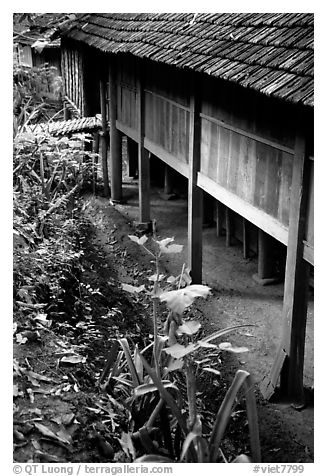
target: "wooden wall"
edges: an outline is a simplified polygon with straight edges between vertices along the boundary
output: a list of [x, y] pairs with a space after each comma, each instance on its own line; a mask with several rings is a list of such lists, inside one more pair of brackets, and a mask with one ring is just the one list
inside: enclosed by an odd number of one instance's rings
[[84, 60], [82, 51], [78, 48], [74, 47], [70, 44], [65, 45], [65, 42], [62, 46], [61, 55], [61, 68], [63, 76], [63, 83], [64, 93], [79, 109], [82, 115], [85, 115], [84, 80]]
[[146, 62], [138, 63], [134, 58], [129, 56], [127, 62], [122, 56], [118, 66], [117, 83], [118, 94], [117, 115], [117, 128], [136, 140], [137, 132], [137, 106], [139, 98], [137, 87], [137, 76], [142, 73], [144, 92], [145, 128], [145, 134], [144, 138], [147, 149], [187, 177], [188, 169], [184, 165], [188, 163], [189, 145], [189, 120], [190, 116], [188, 83], [184, 74], [166, 66]]
[[201, 159], [201, 173], [236, 195], [245, 201], [262, 210], [280, 221], [283, 225], [288, 226], [290, 193], [292, 174], [292, 154], [244, 135], [238, 131], [232, 130], [226, 125], [218, 124], [214, 119], [202, 116]]

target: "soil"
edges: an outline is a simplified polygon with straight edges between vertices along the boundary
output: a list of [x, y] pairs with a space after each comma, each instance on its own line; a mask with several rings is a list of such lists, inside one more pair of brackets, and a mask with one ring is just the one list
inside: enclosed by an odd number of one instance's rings
[[[95, 197], [85, 197], [84, 215], [90, 224], [88, 236], [84, 244], [85, 250], [81, 286], [87, 289], [88, 311], [82, 318], [71, 316], [46, 328], [24, 329], [32, 333], [24, 344], [14, 343], [15, 368], [14, 459], [18, 462], [82, 462], [129, 461], [129, 457], [122, 449], [117, 436], [120, 431], [126, 431], [127, 414], [117, 403], [100, 391], [98, 383], [111, 346], [110, 339], [126, 336], [144, 346], [151, 330], [149, 303], [141, 293], [135, 296], [121, 290], [120, 282], [138, 286], [145, 283], [151, 267], [149, 255], [129, 239], [127, 235], [136, 234], [131, 222], [137, 218], [137, 184], [131, 181], [123, 186], [127, 204], [111, 206], [106, 199]], [[210, 376], [200, 384], [211, 391], [205, 396], [212, 409], [218, 406], [238, 367], [251, 371], [257, 384], [270, 369], [279, 336], [282, 299], [282, 285], [266, 288], [260, 287], [252, 281], [251, 276], [256, 270], [256, 260], [242, 260], [240, 247], [225, 248], [223, 242], [216, 238], [213, 229], [204, 229], [204, 280], [212, 289], [212, 295], [206, 300], [198, 300], [190, 314], [201, 321], [204, 334], [233, 324], [248, 323], [257, 325], [234, 333], [230, 339], [233, 344], [247, 346], [250, 351], [239, 358], [229, 354], [222, 358], [222, 382], [215, 386]], [[263, 462], [313, 462], [313, 408], [309, 405], [299, 412], [288, 403], [271, 403], [264, 401], [257, 392]], [[186, 219], [187, 209], [185, 199], [167, 201], [154, 189], [151, 204], [161, 238], [174, 236], [176, 243], [186, 244]], [[244, 406], [236, 407], [223, 450], [232, 457], [249, 450], [245, 429]], [[310, 388], [313, 384], [312, 357], [312, 302], [309, 311], [309, 328], [305, 372], [305, 382]], [[185, 259], [185, 252], [165, 260], [162, 270], [168, 274], [178, 274]], [[69, 361], [72, 355], [80, 355], [81, 361]], [[61, 358], [68, 355], [66, 363]]]

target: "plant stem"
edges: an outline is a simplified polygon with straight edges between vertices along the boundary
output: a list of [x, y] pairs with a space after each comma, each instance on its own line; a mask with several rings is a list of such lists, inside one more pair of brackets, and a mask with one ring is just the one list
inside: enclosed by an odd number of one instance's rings
[[187, 394], [189, 411], [188, 426], [191, 432], [196, 420], [197, 413], [196, 406], [196, 381], [195, 376], [194, 365], [192, 360], [186, 357], [186, 374]]
[[157, 351], [158, 345], [158, 328], [157, 317], [158, 299], [157, 294], [158, 290], [159, 274], [159, 257], [157, 253], [155, 257], [156, 271], [156, 280], [154, 284], [153, 291], [154, 294], [153, 299], [153, 324], [154, 344], [153, 351], [154, 363], [157, 376], [160, 378], [160, 373], [159, 356]]

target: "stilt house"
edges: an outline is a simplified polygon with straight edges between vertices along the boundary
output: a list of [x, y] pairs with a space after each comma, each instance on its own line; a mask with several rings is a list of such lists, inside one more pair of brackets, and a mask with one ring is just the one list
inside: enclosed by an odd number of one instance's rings
[[111, 196], [113, 202], [122, 200], [122, 167], [121, 146], [122, 136], [126, 135], [131, 164], [137, 157], [139, 182], [139, 222], [146, 223], [151, 219], [149, 161], [159, 159], [188, 180], [188, 253], [193, 282], [202, 281], [202, 243], [203, 193], [217, 200], [217, 222], [218, 234], [225, 228], [227, 244], [234, 233], [243, 243], [245, 257], [251, 248], [258, 246], [258, 280], [273, 279], [271, 260], [273, 249], [280, 243], [285, 248], [286, 261], [283, 315], [284, 328], [279, 351], [270, 375], [262, 386], [263, 395], [270, 397], [279, 379], [282, 389], [292, 397], [303, 398], [303, 363], [309, 277], [314, 265], [313, 239], [313, 15], [300, 13], [226, 14], [129, 14], [82, 14], [62, 32], [62, 69], [67, 96], [88, 116], [102, 111], [103, 124], [110, 123]]

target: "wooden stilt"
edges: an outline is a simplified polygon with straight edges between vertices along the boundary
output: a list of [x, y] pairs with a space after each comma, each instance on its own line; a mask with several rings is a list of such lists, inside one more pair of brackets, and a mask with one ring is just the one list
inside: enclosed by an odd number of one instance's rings
[[242, 232], [243, 250], [243, 258], [246, 259], [249, 257], [249, 245], [248, 226], [247, 219], [243, 218], [242, 223]]
[[304, 402], [303, 373], [306, 322], [307, 316], [309, 274], [309, 265], [303, 258], [303, 240], [305, 236], [305, 216], [307, 200], [308, 180], [308, 161], [306, 157], [305, 130], [303, 125], [296, 138], [292, 180], [289, 227], [285, 280], [283, 310], [283, 329], [280, 347], [269, 377], [264, 380], [261, 386], [261, 390], [265, 398], [270, 398], [274, 392], [280, 376], [280, 388], [282, 393], [295, 401]]
[[109, 97], [110, 105], [109, 109], [110, 127], [110, 154], [111, 176], [111, 201], [115, 203], [120, 203], [122, 199], [122, 133], [116, 128], [117, 110], [117, 94], [116, 71], [116, 65], [113, 57], [110, 62], [109, 73]]
[[[97, 156], [93, 156], [92, 162], [93, 166], [93, 192], [95, 195], [96, 191], [97, 171], [98, 161], [98, 156], [96, 155]], [[93, 137], [92, 152], [94, 154], [98, 154], [99, 152], [99, 135], [98, 131], [93, 133]]]
[[232, 210], [227, 207], [226, 206], [225, 213], [225, 221], [226, 235], [226, 239], [225, 244], [226, 242], [226, 247], [230, 247], [232, 245], [233, 229], [233, 214]]
[[106, 105], [107, 97], [106, 90], [107, 88], [106, 81], [103, 77], [100, 80], [100, 102], [101, 110], [102, 126], [102, 130], [100, 134], [101, 140], [101, 145], [102, 167], [103, 178], [104, 188], [104, 196], [109, 198], [110, 192], [109, 186], [108, 167], [107, 157], [108, 155], [108, 122]]
[[202, 233], [203, 211], [203, 192], [197, 185], [197, 173], [200, 169], [200, 151], [201, 133], [200, 106], [199, 98], [198, 94], [199, 88], [196, 88], [193, 82], [193, 89], [190, 102], [190, 121], [189, 144], [189, 165], [188, 198], [188, 264], [191, 271], [192, 282], [199, 285], [202, 281]]
[[213, 225], [214, 211], [214, 198], [208, 194], [204, 194], [203, 199], [203, 224], [204, 226], [209, 227]]
[[167, 195], [172, 195], [173, 193], [173, 176], [172, 169], [167, 165], [165, 165], [164, 174], [164, 193]]
[[139, 225], [144, 226], [145, 228], [149, 227], [150, 221], [150, 173], [149, 152], [144, 147], [145, 122], [144, 89], [142, 75], [142, 69], [140, 66], [137, 85], [138, 97], [138, 158], [139, 180]]
[[271, 278], [274, 276], [273, 247], [273, 240], [270, 236], [260, 229], [258, 229], [258, 276], [260, 279]]
[[129, 177], [135, 177], [137, 176], [138, 164], [138, 147], [137, 143], [133, 140], [131, 138], [127, 137], [127, 146], [128, 166], [128, 171]]
[[225, 235], [224, 234], [223, 228], [224, 218], [224, 206], [221, 202], [217, 201], [216, 202], [216, 231], [217, 237]]

